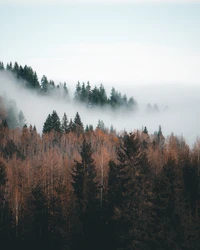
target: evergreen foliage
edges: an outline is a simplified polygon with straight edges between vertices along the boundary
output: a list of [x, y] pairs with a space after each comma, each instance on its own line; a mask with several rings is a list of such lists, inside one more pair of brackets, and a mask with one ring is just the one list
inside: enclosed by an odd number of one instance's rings
[[83, 231], [83, 235], [84, 239], [82, 239], [83, 248], [88, 249], [92, 249], [98, 236], [96, 232], [98, 228], [98, 217], [97, 203], [98, 205], [97, 194], [98, 192], [96, 180], [95, 181], [96, 176], [96, 172], [93, 158], [92, 157], [92, 153], [91, 144], [84, 139], [82, 144], [80, 153], [81, 157], [81, 162], [76, 161], [74, 169], [72, 176], [73, 180], [72, 184], [74, 191], [75, 195], [76, 195], [80, 210], [80, 220], [82, 223]]
[[69, 132], [69, 126], [67, 116], [65, 112], [62, 119], [61, 129], [62, 127], [62, 132], [67, 133]]
[[84, 128], [82, 123], [81, 118], [78, 112], [77, 112], [75, 116], [74, 121], [72, 127], [72, 131], [77, 133], [79, 135], [84, 132]]
[[43, 133], [48, 133], [52, 131], [59, 132], [61, 132], [61, 123], [58, 115], [56, 111], [54, 109], [51, 115], [49, 113], [48, 117], [47, 117], [43, 127]]
[[[102, 83], [99, 87], [91, 88], [89, 80], [86, 85], [83, 81], [82, 85], [78, 80], [74, 94], [74, 98], [75, 102], [85, 104], [89, 108], [100, 106], [100, 107], [109, 106], [113, 108], [113, 109], [117, 109], [121, 107], [127, 110], [135, 110], [137, 107], [137, 103], [132, 96], [128, 99], [126, 95], [123, 95], [119, 92], [112, 88], [110, 96], [111, 97], [107, 97], [106, 91]], [[39, 82], [37, 74], [30, 66], [25, 65], [24, 67], [15, 62], [13, 66], [12, 62], [11, 62], [6, 65], [6, 70], [14, 74], [21, 82], [26, 88], [32, 89], [38, 92], [42, 95], [47, 95], [54, 94], [59, 96], [65, 100], [69, 101], [70, 99], [69, 92], [67, 87], [66, 82], [60, 84], [56, 86], [55, 82], [52, 80], [48, 80], [47, 76], [43, 75]], [[0, 70], [4, 70], [4, 66], [3, 62], [0, 62]], [[155, 106], [155, 110], [159, 108]]]

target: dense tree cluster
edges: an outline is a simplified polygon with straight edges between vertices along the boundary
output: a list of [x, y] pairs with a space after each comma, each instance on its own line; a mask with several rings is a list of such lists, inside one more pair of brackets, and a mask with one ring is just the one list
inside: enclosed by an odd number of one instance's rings
[[82, 83], [82, 86], [79, 81], [76, 86], [76, 88], [74, 96], [75, 101], [79, 102], [84, 103], [89, 107], [98, 106], [110, 106], [114, 108], [124, 107], [131, 110], [136, 109], [137, 105], [136, 101], [135, 101], [132, 96], [129, 100], [126, 95], [121, 96], [123, 95], [114, 88], [111, 89], [111, 93], [109, 99], [107, 96], [104, 86], [101, 84], [99, 88], [95, 86], [92, 90], [89, 82], [88, 81], [86, 86], [85, 83]]
[[61, 120], [55, 110], [48, 115], [44, 125], [42, 135], [38, 134], [35, 127], [24, 125], [21, 129], [8, 126], [5, 118], [8, 111], [1, 106], [0, 113], [0, 235], [1, 241], [11, 241], [23, 244], [32, 242], [34, 249], [66, 249], [70, 250], [83, 249], [106, 249], [110, 250], [131, 249], [151, 250], [158, 249], [199, 249], [200, 243], [200, 184], [199, 165], [200, 142], [198, 139], [191, 150], [182, 137], [171, 135], [165, 138], [162, 133], [161, 125], [153, 135], [148, 133], [147, 126], [141, 131], [119, 134], [110, 129], [106, 129], [103, 121], [99, 120], [95, 130], [90, 124], [84, 128], [79, 112], [75, 114], [74, 120], [69, 120], [65, 112]]
[[76, 102], [85, 104], [87, 107], [100, 106], [98, 107], [106, 106], [111, 107], [115, 109], [118, 108], [123, 107], [128, 110], [135, 110], [137, 107], [137, 103], [132, 97], [128, 99], [126, 95], [123, 95], [119, 92], [112, 88], [110, 95], [108, 98], [104, 87], [101, 83], [99, 88], [96, 86], [92, 89], [88, 81], [86, 85], [83, 81], [82, 86], [79, 81], [76, 86], [76, 89], [74, 94], [74, 98], [71, 97], [68, 90], [66, 82], [56, 85], [54, 81], [49, 79], [44, 75], [42, 77], [40, 82], [38, 79], [37, 73], [30, 67], [26, 65], [24, 67], [15, 62], [14, 66], [10, 61], [5, 68], [3, 62], [0, 62], [0, 70], [10, 72], [14, 74], [26, 88], [33, 89], [42, 95], [48, 95], [53, 94], [64, 99], [64, 100], [69, 101], [72, 99]]

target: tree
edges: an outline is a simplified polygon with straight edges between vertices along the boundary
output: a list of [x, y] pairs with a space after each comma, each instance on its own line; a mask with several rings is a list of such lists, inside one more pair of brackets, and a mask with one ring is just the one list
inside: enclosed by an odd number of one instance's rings
[[146, 126], [145, 125], [143, 132], [144, 134], [148, 134], [148, 131]]
[[78, 112], [77, 111], [75, 118], [74, 119], [73, 126], [73, 130], [75, 133], [76, 131], [78, 135], [82, 133], [84, 130], [84, 129], [80, 116]]
[[48, 117], [47, 117], [45, 122], [43, 126], [43, 133], [47, 133], [51, 131], [52, 129], [51, 119], [51, 115], [49, 113]]
[[82, 84], [81, 91], [80, 101], [84, 103], [87, 103], [88, 101], [88, 92], [85, 86], [85, 85], [84, 81]]
[[140, 150], [140, 143], [138, 139], [137, 133], [133, 134], [126, 134], [123, 139], [123, 143], [117, 151], [118, 160], [117, 164], [111, 161], [110, 164], [110, 168], [108, 180], [108, 223], [110, 228], [111, 236], [116, 243], [114, 249], [118, 248], [121, 249], [142, 249], [146, 249], [150, 243], [151, 238], [149, 235], [152, 221], [151, 210], [152, 205], [151, 182], [151, 175], [150, 166], [145, 152]]
[[72, 132], [74, 128], [74, 125], [72, 119], [70, 119], [69, 126], [69, 132]]
[[12, 62], [8, 63], [6, 66], [6, 70], [8, 71], [12, 71]]
[[107, 104], [107, 97], [105, 89], [103, 85], [101, 83], [99, 91], [100, 99], [100, 105], [102, 106], [106, 104]]
[[[125, 214], [128, 213], [126, 209], [128, 199], [127, 196], [128, 188], [126, 183], [131, 182], [131, 177], [134, 174], [130, 173], [131, 170], [130, 165], [134, 158], [133, 157], [137, 149], [137, 141], [134, 136], [135, 135], [130, 134], [130, 135], [126, 134], [123, 139], [123, 142], [117, 150], [118, 163], [112, 162], [111, 160], [109, 164], [110, 168], [108, 180], [108, 202], [107, 207], [109, 231], [111, 232], [111, 237], [116, 244], [114, 248], [125, 248], [129, 246], [130, 237], [129, 232], [131, 228], [132, 224]], [[131, 200], [135, 198], [134, 196]], [[128, 206], [129, 210], [131, 208]]]
[[35, 89], [39, 89], [40, 87], [39, 80], [38, 82], [38, 77], [36, 72], [34, 72], [32, 82], [32, 87]]
[[97, 185], [95, 181], [96, 173], [93, 157], [92, 159], [92, 153], [91, 144], [89, 143], [84, 139], [82, 144], [80, 153], [81, 157], [81, 162], [75, 162], [75, 167], [73, 175], [72, 174], [73, 179], [73, 183], [72, 183], [76, 196], [77, 196], [80, 207], [83, 212], [87, 210], [95, 204], [96, 204], [97, 187], [95, 186]]
[[56, 111], [54, 109], [51, 115], [49, 114], [43, 126], [43, 133], [47, 133], [53, 131], [57, 132], [61, 132], [61, 125], [59, 117]]
[[3, 62], [0, 62], [0, 70], [4, 70], [5, 69], [4, 66]]
[[57, 132], [61, 132], [61, 126], [60, 119], [56, 111], [54, 109], [51, 116], [51, 122], [52, 130], [56, 131]]
[[87, 96], [87, 105], [90, 106], [91, 104], [91, 87], [89, 81], [88, 81], [86, 86]]
[[181, 172], [179, 172], [178, 166], [176, 162], [170, 155], [167, 162], [164, 166], [160, 175], [160, 179], [155, 179], [154, 190], [154, 196], [155, 194], [154, 203], [155, 220], [154, 222], [156, 226], [154, 228], [154, 237], [158, 245], [164, 249], [178, 249], [175, 247], [180, 246], [181, 248], [181, 241], [182, 236], [181, 221], [181, 210], [184, 209], [183, 198], [182, 194], [183, 189]]
[[96, 176], [96, 172], [93, 158], [92, 157], [92, 152], [91, 143], [86, 142], [85, 137], [81, 147], [80, 156], [81, 154], [81, 162], [75, 161], [75, 164], [72, 176], [73, 181], [72, 184], [74, 191], [75, 195], [76, 195], [80, 210], [80, 219], [83, 225], [83, 237], [82, 241], [83, 243], [84, 249], [93, 249], [95, 243], [95, 239], [99, 236], [96, 234], [98, 217], [97, 204], [98, 204], [97, 195], [98, 191], [97, 184], [95, 180]]
[[81, 99], [81, 88], [79, 80], [76, 86], [76, 89], [74, 95], [75, 102], [76, 101], [80, 101]]
[[103, 121], [102, 120], [98, 120], [97, 128], [103, 131], [104, 132], [106, 132], [106, 128]]
[[49, 83], [46, 76], [44, 74], [41, 80], [42, 91], [45, 93], [48, 91], [48, 87]]
[[62, 123], [61, 126], [62, 130], [64, 133], [68, 133], [69, 131], [69, 126], [67, 116], [65, 112], [62, 119]]

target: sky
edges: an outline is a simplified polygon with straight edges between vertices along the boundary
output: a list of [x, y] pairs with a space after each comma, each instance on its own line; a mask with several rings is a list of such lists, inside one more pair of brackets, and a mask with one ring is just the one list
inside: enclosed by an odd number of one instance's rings
[[[19, 108], [23, 110], [29, 124], [35, 124], [40, 132], [47, 116], [54, 108], [61, 116], [65, 111], [71, 119], [78, 110], [85, 125], [91, 123], [95, 126], [98, 119], [102, 119], [108, 127], [112, 124], [119, 130], [127, 129], [129, 131], [146, 126], [151, 134], [161, 125], [165, 136], [173, 132], [178, 135], [183, 135], [191, 145], [200, 134], [200, 100], [199, 96], [200, 90], [200, 0], [77, 0], [0, 0], [0, 60], [5, 63], [18, 61], [18, 64], [31, 66], [37, 73], [40, 78], [44, 75], [58, 83], [65, 81], [73, 94], [76, 83], [90, 81], [91, 86], [103, 84], [108, 94], [112, 86], [129, 97], [133, 96], [138, 103], [141, 112], [136, 115], [132, 114], [127, 117], [114, 116], [109, 113], [94, 110], [93, 114], [89, 111], [72, 106], [68, 107], [49, 99], [40, 100], [10, 86], [12, 80], [0, 77], [0, 95], [7, 89], [11, 98], [15, 99]], [[160, 116], [148, 117], [144, 111], [147, 103], [158, 104], [161, 111]], [[170, 106], [167, 114], [161, 112], [165, 106]]]
[[23, 65], [27, 64], [37, 71], [40, 77], [44, 74], [49, 78], [58, 81], [66, 81], [70, 83], [89, 81], [95, 84], [103, 83], [105, 86], [111, 84], [121, 85], [148, 84], [200, 84], [200, 1], [164, 0], [127, 0], [123, 1], [105, 0], [72, 0], [33, 0], [0, 0], [0, 60], [6, 63], [16, 61]]

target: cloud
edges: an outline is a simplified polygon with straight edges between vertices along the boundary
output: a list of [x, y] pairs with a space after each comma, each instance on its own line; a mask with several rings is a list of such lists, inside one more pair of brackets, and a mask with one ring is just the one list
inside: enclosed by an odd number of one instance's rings
[[[173, 132], [177, 135], [182, 135], [186, 138], [188, 143], [191, 145], [195, 142], [196, 136], [200, 136], [200, 112], [199, 108], [200, 104], [199, 94], [200, 90], [200, 86], [194, 85], [189, 86], [185, 85], [148, 85], [142, 87], [138, 85], [132, 85], [128, 88], [123, 83], [121, 86], [121, 93], [131, 95], [138, 101], [139, 107], [139, 112], [135, 113], [118, 112], [112, 112], [108, 109], [87, 109], [82, 105], [76, 105], [73, 103], [67, 103], [60, 99], [55, 99], [51, 97], [38, 95], [24, 89], [18, 87], [22, 84], [11, 76], [0, 72], [0, 91], [1, 95], [7, 92], [7, 97], [15, 100], [17, 105], [18, 109], [23, 111], [28, 124], [36, 125], [38, 132], [41, 132], [44, 123], [48, 115], [54, 110], [56, 110], [61, 119], [65, 111], [69, 119], [74, 119], [76, 112], [78, 111], [85, 127], [86, 124], [92, 124], [95, 128], [99, 119], [103, 120], [107, 128], [110, 128], [111, 124], [119, 131], [123, 131], [125, 129], [130, 132], [136, 129], [142, 129], [142, 127], [147, 126], [148, 132], [153, 133], [157, 130], [159, 125], [161, 125], [164, 135], [166, 136]], [[147, 103], [156, 104], [158, 105], [161, 112], [154, 115], [146, 115], [145, 108]], [[166, 105], [170, 106], [168, 112], [162, 112]], [[118, 91], [120, 86], [113, 85]], [[70, 89], [71, 85], [67, 84]]]

